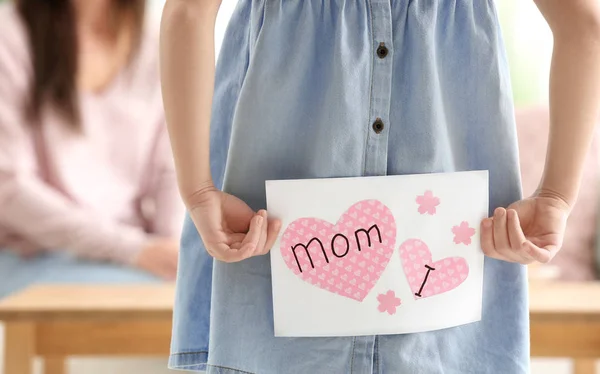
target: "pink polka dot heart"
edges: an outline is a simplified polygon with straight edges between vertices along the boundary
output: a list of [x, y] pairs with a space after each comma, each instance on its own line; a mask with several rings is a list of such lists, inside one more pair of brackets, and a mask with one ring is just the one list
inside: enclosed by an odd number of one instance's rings
[[353, 205], [343, 213], [335, 225], [318, 218], [303, 218], [293, 221], [285, 230], [280, 248], [285, 264], [299, 277], [310, 284], [333, 293], [361, 302], [376, 284], [390, 260], [395, 248], [396, 226], [392, 212], [382, 203], [376, 200], [364, 200]]
[[434, 262], [430, 251], [427, 245], [422, 241], [418, 239], [409, 239], [400, 246], [400, 255], [404, 271], [415, 299], [425, 298], [447, 292], [457, 287], [464, 282], [468, 275], [469, 271], [469, 266], [465, 259], [461, 257], [447, 257]]

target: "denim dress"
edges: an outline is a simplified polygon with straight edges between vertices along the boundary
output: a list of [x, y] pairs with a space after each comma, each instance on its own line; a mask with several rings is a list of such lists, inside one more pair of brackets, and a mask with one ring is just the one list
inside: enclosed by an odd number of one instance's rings
[[[228, 27], [218, 61], [211, 129], [211, 165], [214, 178], [228, 192], [242, 199], [256, 210], [266, 207], [265, 180], [388, 175], [475, 170], [490, 170], [490, 211], [521, 198], [515, 125], [509, 74], [494, 0], [240, 0]], [[228, 374], [384, 374], [491, 373], [521, 374], [529, 372], [529, 335], [526, 272], [524, 266], [485, 258], [482, 321], [433, 332], [397, 335], [319, 338], [274, 338], [270, 262], [268, 254], [232, 264], [211, 261], [189, 217], [183, 233], [177, 288], [170, 367]]]

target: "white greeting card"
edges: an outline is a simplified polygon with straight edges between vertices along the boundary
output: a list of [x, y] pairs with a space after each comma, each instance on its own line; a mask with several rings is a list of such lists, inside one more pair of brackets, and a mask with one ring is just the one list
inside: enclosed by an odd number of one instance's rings
[[312, 336], [343, 336], [410, 333], [437, 330], [481, 320], [483, 269], [484, 260], [479, 241], [479, 224], [488, 214], [488, 171], [376, 177], [266, 181], [267, 205], [270, 216], [282, 219], [282, 231], [271, 252], [275, 336], [305, 337]]

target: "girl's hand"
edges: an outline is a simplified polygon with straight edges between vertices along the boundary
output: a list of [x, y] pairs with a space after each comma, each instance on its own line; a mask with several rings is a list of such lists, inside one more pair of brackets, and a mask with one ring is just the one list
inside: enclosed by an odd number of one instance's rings
[[481, 243], [484, 253], [490, 257], [516, 263], [529, 264], [533, 262], [548, 263], [556, 254], [562, 246], [566, 224], [570, 209], [569, 205], [562, 198], [540, 194], [518, 201], [510, 205], [507, 209], [501, 208], [496, 209], [493, 217], [484, 219], [481, 224]]
[[237, 262], [253, 256], [266, 254], [274, 244], [281, 227], [281, 222], [277, 220], [269, 220], [265, 209], [255, 213], [246, 203], [234, 196], [221, 191], [211, 186], [193, 195], [189, 204], [191, 216], [209, 254], [218, 260], [225, 262]]

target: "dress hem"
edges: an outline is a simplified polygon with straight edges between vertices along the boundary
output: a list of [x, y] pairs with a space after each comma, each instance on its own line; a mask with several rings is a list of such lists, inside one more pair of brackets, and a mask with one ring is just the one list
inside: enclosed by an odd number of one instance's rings
[[192, 371], [204, 371], [208, 374], [256, 374], [251, 372], [218, 365], [212, 365], [207, 363], [208, 353], [207, 351], [199, 351], [197, 352], [190, 352], [174, 353], [170, 355], [168, 363], [168, 368], [173, 370]]
[[168, 364], [168, 368], [174, 370], [197, 371], [207, 371], [207, 365], [208, 351], [198, 351], [196, 352], [188, 352], [174, 353], [169, 356]]

